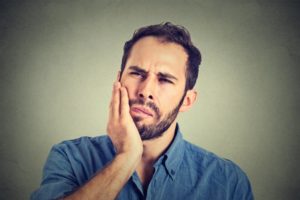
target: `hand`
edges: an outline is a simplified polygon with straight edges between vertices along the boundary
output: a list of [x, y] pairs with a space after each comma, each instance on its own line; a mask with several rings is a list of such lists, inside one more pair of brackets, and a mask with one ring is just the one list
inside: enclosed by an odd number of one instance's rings
[[130, 110], [127, 89], [124, 87], [122, 87], [120, 82], [118, 81], [114, 82], [112, 97], [110, 105], [109, 114], [109, 120], [107, 126], [107, 132], [113, 143], [113, 144], [117, 151], [117, 154], [121, 154], [124, 153], [132, 156], [135, 155], [141, 157], [143, 150], [143, 144], [136, 126], [130, 114]]

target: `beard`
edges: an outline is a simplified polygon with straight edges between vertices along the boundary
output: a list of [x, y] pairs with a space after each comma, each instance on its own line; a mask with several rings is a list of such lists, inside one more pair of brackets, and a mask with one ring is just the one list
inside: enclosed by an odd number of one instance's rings
[[141, 139], [144, 140], [151, 140], [162, 136], [165, 131], [169, 128], [176, 118], [178, 114], [180, 108], [183, 102], [186, 93], [186, 91], [177, 106], [168, 113], [163, 118], [159, 109], [153, 102], [145, 102], [144, 99], [130, 100], [129, 101], [129, 105], [131, 106], [134, 104], [146, 106], [154, 111], [155, 115], [154, 121], [155, 119], [158, 123], [153, 122], [155, 123], [148, 125], [144, 125], [146, 124], [139, 125], [139, 123], [137, 123], [143, 119], [139, 117], [133, 117], [133, 120], [140, 134]]

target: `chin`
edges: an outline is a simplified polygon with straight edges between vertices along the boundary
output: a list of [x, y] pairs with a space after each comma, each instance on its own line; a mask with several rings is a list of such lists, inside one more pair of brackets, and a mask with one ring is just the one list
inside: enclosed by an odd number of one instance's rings
[[135, 123], [137, 127], [137, 128], [141, 128], [145, 126], [154, 125], [151, 123], [144, 122], [144, 120], [140, 120], [136, 122]]
[[144, 126], [154, 125], [156, 122], [155, 123], [153, 119], [148, 119], [137, 117], [133, 117], [133, 121], [134, 121], [136, 125], [141, 125], [139, 126], [146, 125]]

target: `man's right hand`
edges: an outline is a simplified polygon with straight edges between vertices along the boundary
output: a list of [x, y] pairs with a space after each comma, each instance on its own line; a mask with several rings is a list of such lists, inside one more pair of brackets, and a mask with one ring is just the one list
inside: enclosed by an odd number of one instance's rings
[[117, 152], [117, 154], [113, 160], [96, 174], [93, 178], [88, 181], [87, 183], [72, 194], [64, 198], [66, 200], [77, 200], [81, 199], [102, 200], [111, 200], [115, 199], [120, 191], [124, 186], [136, 168], [141, 158], [143, 150], [143, 145], [138, 131], [130, 114], [128, 95], [126, 88], [121, 86], [120, 82], [116, 82], [114, 85], [112, 97], [110, 105], [109, 119], [107, 127], [108, 136], [110, 137]]
[[141, 157], [143, 150], [143, 144], [136, 126], [130, 114], [129, 100], [127, 90], [118, 80], [114, 84], [113, 89], [109, 112], [109, 118], [108, 122], [107, 127], [108, 136], [110, 137], [117, 152], [117, 154], [125, 154], [133, 158], [137, 159]]

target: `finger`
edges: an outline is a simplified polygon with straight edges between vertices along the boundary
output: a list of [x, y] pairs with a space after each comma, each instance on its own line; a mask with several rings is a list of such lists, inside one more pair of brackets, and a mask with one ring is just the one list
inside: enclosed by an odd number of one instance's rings
[[113, 84], [111, 96], [109, 107], [110, 111], [112, 110], [113, 100], [114, 93], [114, 89], [115, 85], [114, 87], [115, 83], [115, 81]]
[[119, 82], [115, 82], [113, 88], [113, 92], [111, 102], [111, 107], [110, 105], [111, 110], [110, 112], [111, 118], [115, 118], [115, 119], [119, 117], [119, 113], [120, 99], [120, 84]]
[[120, 100], [121, 98], [120, 102], [121, 100], [120, 111], [121, 117], [123, 118], [127, 116], [128, 116], [130, 108], [129, 107], [129, 101], [127, 89], [125, 87], [121, 87], [121, 96]]
[[112, 96], [110, 103], [110, 110], [112, 108], [113, 102], [113, 98], [115, 90], [114, 91], [115, 87], [115, 83], [116, 85], [118, 81], [119, 83], [120, 75], [120, 71], [118, 71], [116, 78], [116, 79], [113, 85]]
[[117, 81], [120, 81], [121, 77], [121, 72], [119, 70], [117, 76]]

